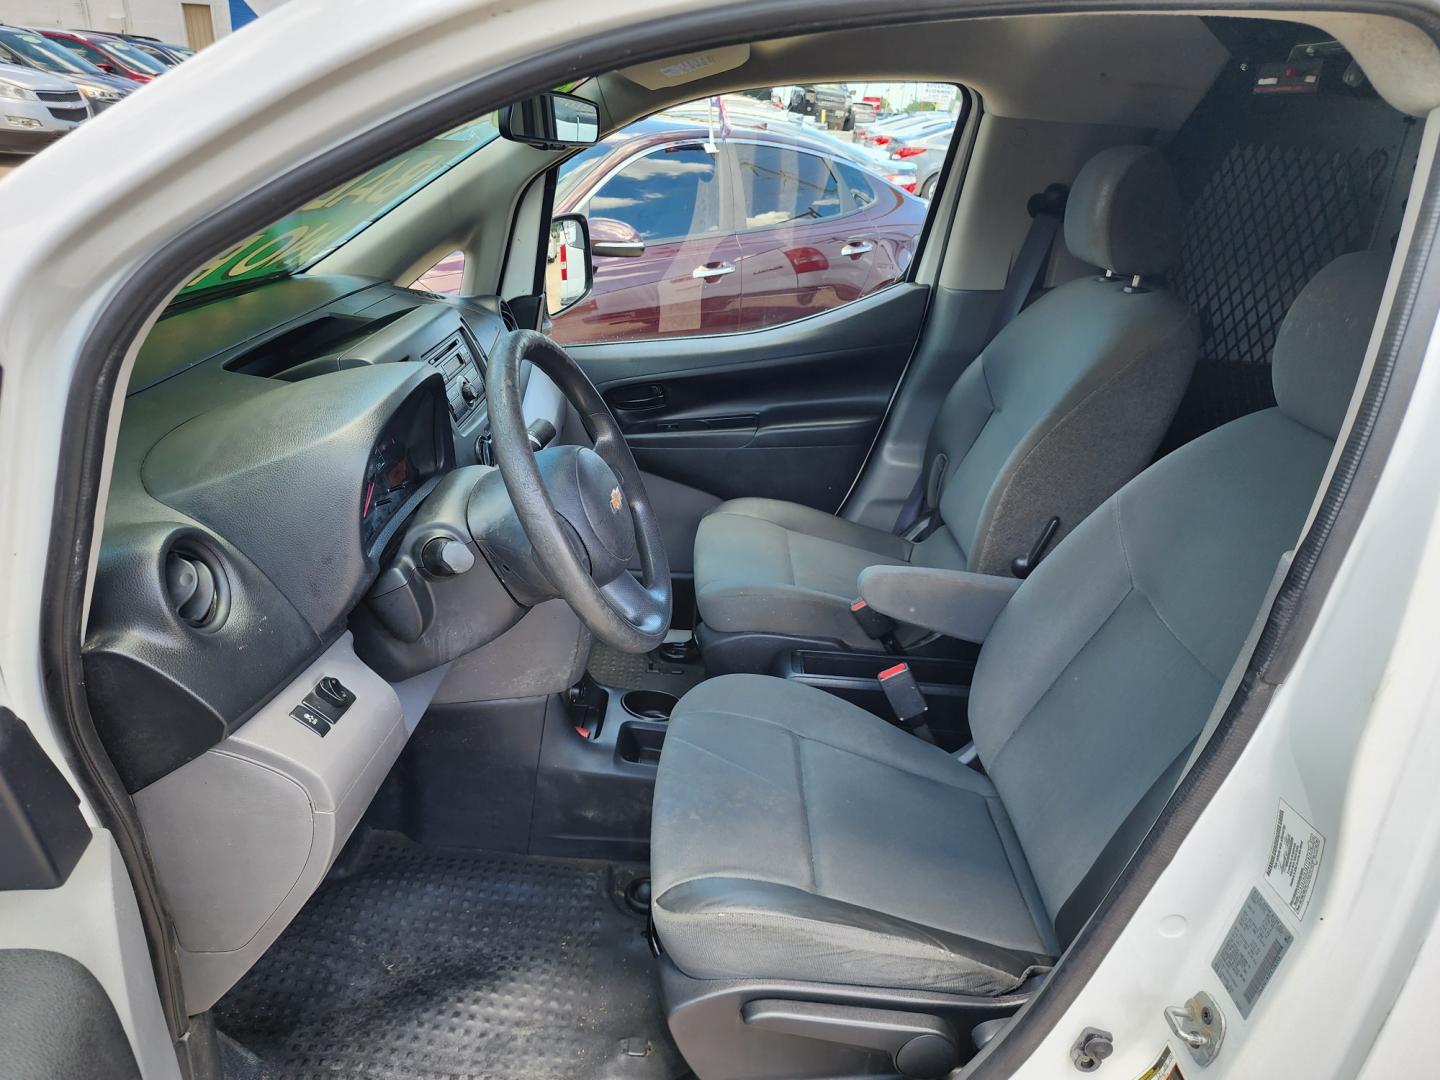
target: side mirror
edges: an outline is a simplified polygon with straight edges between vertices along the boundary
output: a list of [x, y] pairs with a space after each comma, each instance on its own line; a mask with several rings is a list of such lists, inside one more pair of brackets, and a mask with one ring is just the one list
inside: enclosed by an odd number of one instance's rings
[[590, 237], [586, 217], [578, 214], [565, 214], [552, 217], [546, 257], [545, 282], [547, 313], [552, 316], [559, 314], [585, 298], [591, 291], [593, 284]]
[[499, 133], [506, 139], [546, 149], [593, 145], [599, 138], [598, 108], [594, 103], [572, 95], [555, 92], [549, 92], [514, 103], [500, 112]]
[[618, 220], [604, 217], [593, 217], [588, 222], [591, 241], [592, 256], [630, 258], [643, 256], [647, 247], [639, 233], [631, 226]]

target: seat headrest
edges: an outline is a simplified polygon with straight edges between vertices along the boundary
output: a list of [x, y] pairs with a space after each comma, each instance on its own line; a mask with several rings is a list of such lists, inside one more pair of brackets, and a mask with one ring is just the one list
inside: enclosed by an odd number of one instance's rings
[[1342, 255], [1323, 267], [1304, 287], [1290, 307], [1278, 331], [1272, 357], [1272, 385], [1277, 404], [1287, 416], [1332, 439], [1339, 435], [1365, 356], [1391, 263], [1389, 257], [1368, 251]]
[[1103, 150], [1086, 163], [1072, 184], [1065, 215], [1064, 238], [1069, 251], [1081, 260], [1123, 276], [1160, 274], [1172, 263], [1178, 251], [1181, 213], [1179, 188], [1167, 162], [1157, 149], [1128, 144]]

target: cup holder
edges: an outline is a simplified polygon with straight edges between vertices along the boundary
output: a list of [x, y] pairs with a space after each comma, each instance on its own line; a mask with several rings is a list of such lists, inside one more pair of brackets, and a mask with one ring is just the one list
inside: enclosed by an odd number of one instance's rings
[[678, 699], [673, 695], [661, 691], [649, 690], [632, 690], [625, 693], [622, 698], [622, 705], [626, 711], [637, 718], [654, 721], [667, 721]]

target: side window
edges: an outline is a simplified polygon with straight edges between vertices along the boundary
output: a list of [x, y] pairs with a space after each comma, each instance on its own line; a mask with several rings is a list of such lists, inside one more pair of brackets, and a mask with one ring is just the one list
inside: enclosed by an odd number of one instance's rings
[[465, 263], [465, 254], [458, 250], [450, 253], [433, 265], [412, 283], [411, 287], [425, 290], [441, 295], [458, 296], [461, 290]]
[[836, 167], [848, 190], [844, 210], [849, 212], [866, 208], [875, 202], [877, 197], [870, 178], [860, 169], [846, 162], [837, 162]]
[[647, 244], [719, 232], [721, 198], [716, 157], [695, 144], [665, 147], [629, 162], [617, 173], [604, 181], [588, 202], [588, 215], [592, 223], [601, 218], [628, 228]]
[[821, 157], [792, 147], [736, 143], [735, 148], [745, 209], [743, 228], [752, 229], [780, 226], [835, 216], [841, 213], [839, 186], [830, 165]]
[[966, 97], [952, 84], [851, 80], [839, 83], [770, 86], [676, 104], [609, 134], [597, 144], [575, 152], [557, 168], [553, 214], [583, 214], [588, 218], [593, 288], [551, 317], [551, 336], [565, 344], [709, 336], [764, 329], [807, 318], [861, 299], [904, 279], [917, 254], [929, 209], [927, 202], [946, 155], [906, 139], [912, 129], [954, 128], [963, 120]]

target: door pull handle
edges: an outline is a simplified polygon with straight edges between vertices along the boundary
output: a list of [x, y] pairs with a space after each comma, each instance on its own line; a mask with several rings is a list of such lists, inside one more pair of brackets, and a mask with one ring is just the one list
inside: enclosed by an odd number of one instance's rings
[[692, 278], [704, 281], [710, 281], [734, 273], [736, 269], [734, 263], [724, 262], [705, 264], [695, 268], [692, 272]]

